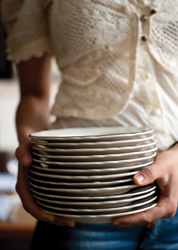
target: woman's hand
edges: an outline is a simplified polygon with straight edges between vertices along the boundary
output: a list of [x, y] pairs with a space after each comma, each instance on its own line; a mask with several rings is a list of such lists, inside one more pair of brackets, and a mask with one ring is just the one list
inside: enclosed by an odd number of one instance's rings
[[16, 118], [16, 125], [18, 138], [20, 146], [17, 148], [16, 153], [17, 158], [19, 161], [19, 166], [18, 179], [16, 189], [22, 201], [22, 203], [26, 211], [28, 212], [38, 220], [44, 221], [55, 224], [60, 225], [74, 227], [75, 223], [67, 219], [60, 217], [56, 217], [47, 213], [43, 212], [37, 205], [34, 201], [33, 197], [30, 190], [29, 179], [29, 167], [32, 161], [30, 150], [31, 150], [31, 145], [29, 140], [28, 135], [35, 132], [48, 129], [49, 125], [49, 119], [50, 111], [49, 104], [50, 94], [51, 72], [51, 55], [46, 52], [43, 56], [39, 57], [33, 57], [26, 61], [20, 62], [17, 66], [18, 75], [19, 77], [21, 98], [17, 109]]
[[58, 217], [44, 212], [40, 209], [34, 201], [33, 197], [30, 190], [29, 179], [29, 167], [32, 161], [31, 153], [30, 152], [31, 148], [31, 144], [28, 139], [18, 147], [16, 151], [16, 156], [19, 161], [19, 165], [18, 178], [16, 186], [16, 190], [20, 197], [24, 208], [25, 210], [38, 220], [47, 222], [61, 226], [66, 226], [73, 227], [75, 226], [75, 222], [62, 217]]
[[160, 190], [159, 200], [157, 205], [153, 208], [146, 211], [131, 215], [115, 218], [112, 221], [112, 225], [119, 227], [126, 227], [140, 225], [148, 225], [149, 228], [155, 226], [155, 221], [159, 220], [163, 218], [170, 218], [174, 216], [176, 212], [177, 208], [178, 196], [178, 144], [177, 144], [165, 152], [158, 154], [153, 164], [143, 169], [138, 173], [134, 176], [133, 180], [137, 185], [141, 186], [148, 185], [155, 180]]

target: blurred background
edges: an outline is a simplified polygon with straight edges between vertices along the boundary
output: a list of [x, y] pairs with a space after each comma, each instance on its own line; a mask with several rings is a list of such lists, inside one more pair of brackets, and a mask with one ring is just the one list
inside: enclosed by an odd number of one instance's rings
[[[24, 211], [19, 198], [15, 191], [15, 186], [17, 178], [17, 173], [18, 163], [15, 157], [15, 151], [18, 145], [15, 126], [15, 116], [16, 110], [19, 100], [19, 89], [17, 76], [15, 66], [10, 62], [6, 60], [6, 47], [5, 43], [6, 35], [2, 24], [0, 20], [0, 250], [29, 250], [31, 239], [36, 222], [34, 218]], [[51, 91], [51, 107], [53, 104], [55, 95], [59, 86], [60, 78], [60, 73], [54, 60], [52, 62]]]

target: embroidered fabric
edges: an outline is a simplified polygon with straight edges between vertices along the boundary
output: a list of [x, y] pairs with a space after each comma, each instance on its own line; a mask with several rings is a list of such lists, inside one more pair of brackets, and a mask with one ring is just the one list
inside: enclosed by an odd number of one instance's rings
[[170, 0], [172, 1], [164, 1], [164, 3], [160, 4], [159, 3], [159, 8], [156, 15], [152, 15], [154, 16], [150, 19], [150, 28], [149, 41], [148, 46], [150, 51], [155, 58], [164, 68], [164, 70], [172, 73], [178, 75], [177, 66], [178, 68], [178, 20], [177, 16], [178, 8], [178, 1]]
[[[129, 101], [134, 96], [134, 86], [142, 81], [140, 76], [139, 65], [139, 49], [142, 44], [141, 38], [145, 31], [140, 22], [141, 13], [147, 16], [147, 29], [146, 34], [148, 39], [144, 48], [151, 57], [160, 67], [166, 73], [172, 73], [176, 79], [178, 64], [178, 19], [177, 15], [178, 7], [178, 0], [150, 0], [150, 6], [141, 6], [137, 0], [64, 0], [2, 0], [2, 17], [9, 34], [7, 41], [8, 51], [9, 58], [17, 63], [24, 60], [28, 60], [32, 56], [41, 56], [45, 51], [54, 53], [57, 59], [58, 66], [62, 72], [63, 80], [56, 98], [53, 113], [62, 117], [74, 117], [90, 119], [102, 119], [109, 118], [121, 112], [128, 107]], [[145, 91], [147, 97], [143, 101], [143, 105], [158, 107], [161, 109], [160, 99], [154, 84], [147, 86], [152, 88], [151, 92]], [[156, 14], [150, 15], [150, 9], [156, 9]], [[151, 108], [148, 108], [148, 112], [153, 116]], [[154, 94], [150, 99], [148, 92]]]
[[[58, 38], [53, 40], [53, 47], [56, 54], [61, 54], [57, 59], [58, 65], [62, 71], [63, 81], [56, 99], [56, 103], [52, 112], [64, 116], [72, 116], [91, 119], [101, 119], [113, 116], [128, 105], [128, 100], [132, 97], [134, 85], [135, 51], [131, 48], [136, 47], [137, 39], [137, 33], [133, 32], [137, 29], [137, 19], [135, 15], [128, 19], [130, 9], [124, 10], [123, 6], [117, 4], [112, 1], [84, 1], [80, 0], [80, 5], [78, 2], [66, 1], [65, 3], [61, 1], [53, 1], [54, 6], [52, 16], [55, 16], [62, 11], [62, 15], [52, 23], [52, 39], [58, 27]], [[60, 47], [54, 42], [61, 41]]]

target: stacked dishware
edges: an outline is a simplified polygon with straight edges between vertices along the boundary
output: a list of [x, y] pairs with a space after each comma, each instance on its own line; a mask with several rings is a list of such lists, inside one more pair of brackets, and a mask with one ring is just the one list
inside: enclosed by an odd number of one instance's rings
[[95, 127], [93, 128], [73, 128], [44, 131], [34, 133], [30, 135], [32, 146], [33, 161], [31, 165], [29, 180], [30, 180], [31, 191], [36, 202], [41, 209], [47, 212], [58, 216], [62, 216], [77, 222], [90, 223], [109, 223], [115, 217], [137, 213], [151, 208], [155, 206], [157, 202], [157, 194], [155, 182], [145, 186], [137, 186], [133, 181], [133, 176], [143, 168], [152, 164], [156, 155], [157, 149], [156, 142], [154, 138], [153, 129], [146, 128], [124, 127]]

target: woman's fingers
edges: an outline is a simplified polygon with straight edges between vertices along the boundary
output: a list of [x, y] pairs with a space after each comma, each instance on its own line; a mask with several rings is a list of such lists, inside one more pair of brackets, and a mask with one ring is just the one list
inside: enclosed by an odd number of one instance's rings
[[155, 159], [155, 162], [149, 166], [144, 168], [140, 171], [134, 176], [133, 181], [134, 181], [136, 185], [142, 186], [147, 185], [153, 182], [158, 179], [162, 178], [163, 176], [163, 168], [160, 172], [161, 168], [160, 163], [159, 165]]
[[163, 218], [170, 218], [174, 216], [176, 212], [177, 207], [177, 203], [175, 201], [168, 199], [170, 198], [161, 197], [160, 201], [158, 203], [155, 207], [143, 212], [137, 213], [132, 215], [119, 217], [112, 220], [112, 225], [116, 226], [117, 227], [125, 227], [141, 225], [146, 225], [150, 224], [150, 226], [156, 223], [154, 222]]
[[173, 150], [166, 151], [159, 154], [157, 156], [155, 159], [154, 163], [149, 166], [144, 168], [138, 173], [134, 176], [133, 180], [137, 185], [142, 186], [149, 184], [155, 181], [156, 180], [159, 186], [159, 182], [161, 179], [161, 185], [166, 185], [168, 184], [170, 179], [170, 175], [174, 174], [174, 178], [178, 179], [178, 156], [177, 151]]
[[112, 224], [118, 227], [126, 227], [130, 226], [141, 225], [152, 226], [154, 223], [156, 221], [163, 218], [169, 218], [174, 216], [176, 212], [177, 208], [178, 194], [178, 170], [177, 152], [172, 150], [161, 153], [156, 157], [155, 162], [151, 165], [143, 169], [133, 177], [134, 183], [140, 186], [147, 185], [155, 180], [159, 188], [159, 201], [155, 207], [146, 211], [131, 215], [115, 218], [113, 219]]
[[16, 186], [16, 190], [20, 197], [24, 208], [25, 210], [38, 220], [47, 222], [61, 226], [66, 226], [73, 227], [75, 226], [75, 222], [62, 217], [56, 217], [53, 215], [46, 213], [39, 208], [35, 202], [32, 195], [30, 190], [29, 179], [29, 167], [25, 168], [21, 165], [19, 165], [18, 180]]
[[20, 197], [24, 208], [25, 210], [38, 220], [43, 221], [62, 226], [66, 226], [73, 227], [75, 226], [75, 222], [62, 217], [56, 217], [41, 210], [35, 202], [31, 193], [31, 191], [29, 181], [29, 167], [32, 161], [31, 150], [31, 144], [29, 140], [28, 139], [18, 147], [16, 151], [16, 156], [19, 161], [18, 179], [17, 182], [16, 186], [16, 190]]
[[31, 152], [30, 153], [31, 149], [31, 145], [29, 141], [30, 140], [27, 140], [17, 148], [15, 153], [17, 158], [21, 165], [26, 167], [30, 165], [32, 161]]
[[29, 171], [21, 165], [19, 165], [18, 179], [17, 182], [16, 186], [16, 190], [20, 197], [23, 205], [24, 209], [28, 212], [34, 217], [39, 220], [47, 220], [52, 221], [54, 220], [54, 216], [49, 215], [42, 212], [38, 207], [34, 201], [33, 197], [31, 193], [30, 188], [28, 174]]

